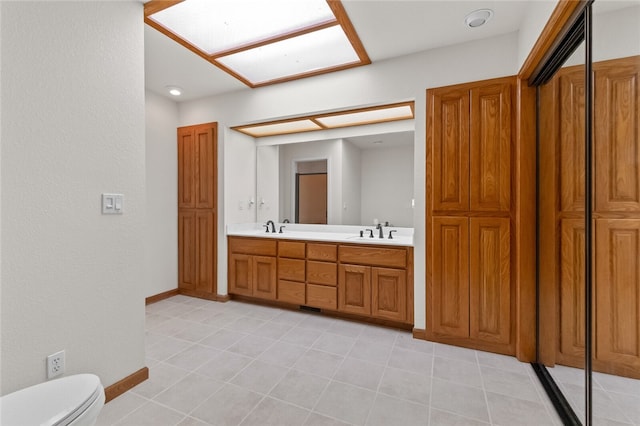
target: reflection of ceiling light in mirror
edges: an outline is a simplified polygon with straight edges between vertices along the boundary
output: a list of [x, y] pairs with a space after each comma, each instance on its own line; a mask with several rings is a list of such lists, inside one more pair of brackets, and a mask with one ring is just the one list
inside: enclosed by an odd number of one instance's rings
[[182, 93], [182, 89], [176, 86], [166, 86], [167, 89], [171, 95], [176, 96], [180, 96]]
[[351, 126], [364, 124], [398, 120], [413, 118], [413, 112], [410, 105], [401, 105], [403, 106], [377, 108], [357, 112], [334, 114], [322, 117], [318, 117], [317, 120], [320, 124], [329, 128]]
[[493, 11], [490, 9], [480, 9], [475, 11], [474, 11], [469, 14], [465, 17], [465, 23], [468, 27], [473, 28], [479, 27], [483, 25], [490, 20], [493, 15]]
[[319, 125], [310, 120], [304, 120], [290, 121], [260, 125], [246, 126], [237, 129], [237, 130], [254, 137], [261, 137], [280, 134], [303, 132], [322, 129]]

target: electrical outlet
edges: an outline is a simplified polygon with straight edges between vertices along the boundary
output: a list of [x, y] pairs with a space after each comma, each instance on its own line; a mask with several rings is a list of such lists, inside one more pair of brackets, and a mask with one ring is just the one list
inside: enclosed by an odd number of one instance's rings
[[66, 351], [62, 350], [47, 357], [47, 378], [50, 379], [58, 376], [63, 374], [65, 369], [65, 352]]

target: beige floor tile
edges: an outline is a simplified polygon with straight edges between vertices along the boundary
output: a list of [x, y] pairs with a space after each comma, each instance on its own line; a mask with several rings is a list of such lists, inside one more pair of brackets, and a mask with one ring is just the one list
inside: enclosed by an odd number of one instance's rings
[[545, 408], [541, 403], [523, 400], [493, 393], [487, 391], [487, 399], [489, 406], [492, 423], [497, 426], [529, 426], [552, 425], [552, 420], [548, 415]]
[[223, 426], [238, 425], [257, 405], [263, 399], [262, 395], [256, 393], [234, 385], [227, 384], [203, 403], [191, 413], [191, 416], [216, 426]]
[[220, 389], [225, 384], [198, 374], [190, 374], [183, 379], [156, 396], [153, 400], [165, 406], [170, 407], [185, 414], [188, 414], [204, 401]]
[[150, 401], [124, 418], [115, 425], [121, 426], [129, 425], [144, 426], [174, 426], [184, 418], [184, 414], [178, 412]]
[[125, 417], [132, 412], [146, 404], [148, 401], [147, 399], [131, 392], [127, 392], [104, 405], [97, 419], [96, 426], [109, 426], [114, 424]]
[[313, 343], [312, 348], [315, 349], [343, 356], [347, 355], [355, 343], [355, 339], [352, 337], [345, 336], [329, 333], [324, 333]]
[[261, 361], [255, 360], [234, 377], [230, 382], [252, 391], [267, 394], [276, 385], [277, 385], [287, 372], [287, 369], [283, 367], [267, 364]]
[[435, 408], [481, 421], [488, 422], [490, 421], [485, 395], [483, 390], [435, 378], [433, 378], [431, 394], [431, 408]]
[[483, 422], [477, 420], [465, 417], [445, 411], [439, 410], [431, 407], [430, 414], [430, 426], [485, 426], [490, 424]]
[[241, 424], [243, 426], [301, 426], [308, 416], [309, 411], [293, 405], [267, 397], [266, 396]]
[[396, 347], [394, 347], [391, 354], [388, 362], [388, 366], [414, 372], [415, 373], [426, 375], [431, 375], [433, 362], [433, 357], [432, 355]]
[[254, 335], [248, 335], [226, 349], [227, 351], [253, 358], [257, 357], [275, 343], [275, 340]]
[[248, 365], [253, 359], [228, 352], [221, 352], [221, 353], [203, 366], [196, 370], [196, 372], [219, 381], [229, 381], [238, 373]]
[[216, 356], [220, 355], [220, 351], [216, 349], [202, 345], [194, 344], [183, 351], [166, 360], [165, 363], [186, 370], [193, 371]]
[[314, 410], [320, 413], [357, 425], [363, 425], [365, 422], [375, 399], [375, 393], [371, 391], [350, 385], [337, 382], [331, 382], [320, 399]]
[[258, 358], [260, 360], [270, 364], [283, 366], [284, 367], [292, 367], [297, 362], [299, 358], [307, 352], [308, 348], [301, 346], [280, 341], [276, 344], [275, 344], [263, 352]]
[[393, 344], [388, 342], [379, 342], [362, 337], [358, 337], [347, 357], [359, 359], [386, 366], [393, 348]]
[[433, 362], [433, 377], [445, 380], [479, 388], [482, 388], [482, 380], [479, 365], [474, 363], [436, 356]]
[[332, 418], [316, 413], [311, 413], [308, 417], [303, 426], [345, 426], [350, 424], [341, 421], [337, 419]]
[[542, 402], [532, 379], [529, 375], [507, 370], [502, 370], [485, 366], [480, 367], [484, 386], [484, 390], [534, 402]]
[[428, 405], [431, 391], [431, 377], [389, 367], [385, 369], [379, 385], [378, 392], [394, 397], [399, 398], [426, 405]]
[[278, 399], [283, 400], [308, 409], [312, 409], [319, 399], [329, 382], [329, 379], [292, 369], [288, 371], [284, 378], [271, 390], [270, 395]]
[[379, 365], [352, 358], [346, 358], [333, 377], [333, 379], [342, 382], [365, 388], [373, 391], [377, 391], [380, 380], [385, 368]]
[[426, 426], [429, 418], [429, 410], [427, 406], [413, 403], [408, 401], [394, 398], [384, 395], [378, 394], [376, 398], [367, 421], [366, 425], [377, 426], [399, 425], [406, 426]]
[[322, 376], [324, 377], [331, 378], [335, 373], [344, 359], [343, 357], [325, 352], [310, 349], [300, 357], [293, 367], [301, 371]]

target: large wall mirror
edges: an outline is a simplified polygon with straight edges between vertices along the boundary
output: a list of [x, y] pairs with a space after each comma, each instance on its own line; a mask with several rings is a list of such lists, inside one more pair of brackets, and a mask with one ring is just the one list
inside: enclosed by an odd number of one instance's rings
[[376, 221], [399, 227], [413, 227], [414, 181], [414, 131], [395, 131], [386, 133], [380, 133], [304, 142], [257, 146], [257, 220], [261, 222], [272, 219], [282, 222], [286, 220], [296, 223], [323, 223], [335, 225], [372, 225]]

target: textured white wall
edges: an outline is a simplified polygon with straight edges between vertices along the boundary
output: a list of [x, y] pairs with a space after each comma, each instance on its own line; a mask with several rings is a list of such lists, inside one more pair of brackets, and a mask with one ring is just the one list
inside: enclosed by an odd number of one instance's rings
[[275, 145], [273, 146], [262, 146], [256, 148], [256, 171], [257, 175], [256, 208], [257, 222], [264, 223], [268, 220], [281, 221], [285, 218], [279, 212], [279, 146]]
[[411, 200], [414, 196], [413, 180], [414, 170], [414, 148], [409, 146], [369, 149], [362, 150], [362, 211], [361, 224], [372, 224], [375, 217], [382, 223], [387, 221], [394, 226], [413, 227], [413, 209], [411, 205]]
[[145, 297], [153, 295], [176, 288], [178, 283], [177, 216], [177, 141], [178, 111], [177, 104], [150, 91], [145, 91], [146, 149], [146, 195], [147, 199], [145, 253], [147, 277], [145, 281]]
[[528, 2], [526, 6], [527, 8], [525, 18], [522, 22], [518, 35], [518, 53], [517, 60], [519, 69], [523, 64], [536, 42], [553, 11], [558, 3], [558, 0], [536, 0], [538, 1]]
[[[94, 372], [100, 376], [104, 385], [110, 385], [144, 366], [144, 327], [145, 149], [142, 3], [136, 2], [0, 2], [1, 17], [0, 38], [2, 58], [1, 197], [2, 234], [1, 239], [1, 312], [2, 394], [46, 380], [45, 357], [56, 351], [66, 349], [66, 373]], [[117, 192], [125, 194], [124, 215], [102, 216], [100, 206], [102, 192]]]

